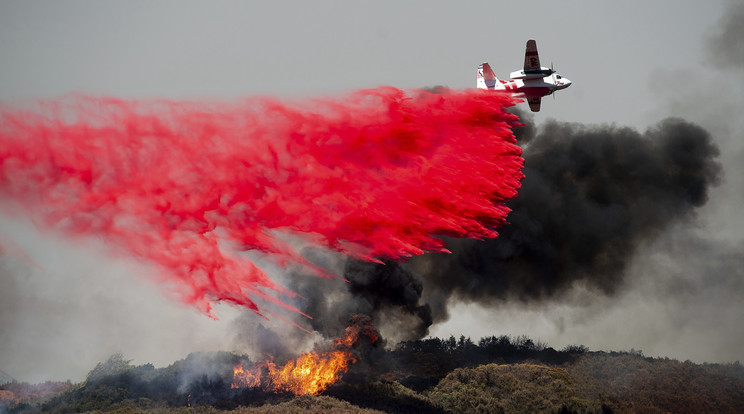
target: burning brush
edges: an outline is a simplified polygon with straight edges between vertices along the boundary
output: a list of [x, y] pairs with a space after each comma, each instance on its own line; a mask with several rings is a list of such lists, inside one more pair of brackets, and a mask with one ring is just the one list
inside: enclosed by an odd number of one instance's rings
[[362, 336], [366, 336], [372, 344], [378, 342], [378, 334], [372, 325], [369, 317], [358, 315], [352, 315], [352, 326], [347, 327], [344, 334], [334, 340], [332, 350], [324, 352], [315, 351], [301, 354], [296, 360], [291, 360], [282, 366], [278, 366], [271, 358], [257, 363], [251, 369], [246, 369], [242, 363], [235, 366], [233, 380], [231, 388], [243, 388], [262, 387], [265, 391], [282, 392], [289, 392], [299, 395], [306, 394], [317, 395], [339, 379], [340, 374], [347, 372], [350, 364], [356, 363], [358, 359], [354, 352], [354, 347]]

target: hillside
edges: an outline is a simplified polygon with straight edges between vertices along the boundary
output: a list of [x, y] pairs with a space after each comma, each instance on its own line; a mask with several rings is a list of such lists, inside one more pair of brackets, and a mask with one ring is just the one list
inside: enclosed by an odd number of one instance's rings
[[648, 358], [637, 352], [591, 352], [578, 345], [558, 351], [524, 337], [512, 338], [503, 336], [483, 338], [476, 344], [467, 338], [431, 339], [401, 343], [393, 350], [376, 349], [366, 355], [367, 360], [354, 365], [341, 379], [318, 396], [299, 396], [257, 388], [231, 388], [234, 365], [247, 357], [230, 353], [195, 353], [164, 368], [155, 368], [150, 364], [133, 366], [119, 354], [96, 366], [80, 384], [48, 383], [35, 386], [13, 382], [0, 386], [0, 412], [16, 413], [35, 412], [61, 413], [102, 411], [109, 412], [215, 413], [219, 412], [264, 413], [328, 412], [333, 413], [479, 413], [554, 412], [568, 413], [685, 412], [744, 413], [744, 368], [739, 364], [697, 364], [662, 358]]

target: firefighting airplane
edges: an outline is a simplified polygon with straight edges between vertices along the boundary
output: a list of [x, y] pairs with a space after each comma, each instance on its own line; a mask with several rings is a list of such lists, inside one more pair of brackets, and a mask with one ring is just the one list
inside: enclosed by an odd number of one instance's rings
[[524, 64], [523, 70], [511, 72], [509, 81], [499, 80], [487, 62], [479, 65], [477, 73], [477, 88], [507, 92], [516, 97], [526, 98], [532, 112], [539, 112], [542, 97], [553, 93], [557, 90], [565, 89], [570, 86], [572, 82], [558, 74], [552, 68], [542, 67], [541, 68], [535, 40], [527, 40]]

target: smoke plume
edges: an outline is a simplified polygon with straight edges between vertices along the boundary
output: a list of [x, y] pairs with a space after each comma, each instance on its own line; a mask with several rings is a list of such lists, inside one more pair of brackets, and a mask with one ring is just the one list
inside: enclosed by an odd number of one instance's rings
[[519, 197], [509, 204], [513, 209], [498, 241], [470, 242], [462, 240], [451, 246], [452, 256], [428, 255], [415, 263], [420, 268], [427, 268], [426, 281], [434, 289], [449, 292], [463, 299], [485, 301], [496, 298], [540, 299], [554, 294], [580, 280], [610, 294], [618, 285], [629, 258], [641, 242], [654, 236], [677, 220], [687, 217], [706, 202], [708, 188], [718, 180], [719, 166], [714, 158], [719, 154], [708, 133], [699, 127], [679, 119], [666, 119], [642, 134], [630, 129], [610, 126], [590, 127], [549, 121], [525, 150], [525, 177]]
[[[387, 262], [383, 265], [351, 261], [344, 274], [350, 282], [344, 308], [356, 306], [355, 311], [369, 310], [378, 316], [381, 332], [396, 332], [398, 340], [424, 337], [430, 324], [448, 319], [447, 304], [453, 300], [495, 305], [507, 300], [530, 302], [554, 297], [578, 283], [608, 295], [614, 293], [624, 280], [625, 272], [636, 252], [644, 242], [649, 242], [676, 223], [693, 217], [696, 209], [706, 203], [709, 189], [719, 181], [718, 149], [705, 129], [680, 119], [665, 119], [643, 133], [631, 129], [612, 126], [590, 126], [550, 121], [537, 130], [530, 119], [521, 115], [524, 126], [515, 129], [518, 140], [524, 147], [525, 175], [518, 197], [506, 204], [514, 210], [507, 216], [508, 224], [500, 228], [500, 238], [485, 240], [447, 239], [449, 254], [432, 253], [413, 258], [407, 263]], [[400, 320], [406, 320], [407, 326], [400, 330]]]
[[732, 2], [728, 7], [726, 11], [719, 21], [714, 32], [709, 36], [706, 50], [711, 57], [714, 64], [737, 69], [741, 69], [744, 64], [744, 45], [741, 41], [744, 37], [744, 29], [740, 23], [744, 18], [744, 4], [737, 2]]
[[289, 307], [275, 295], [295, 296], [240, 252], [249, 251], [260, 259], [280, 266], [301, 265], [319, 275], [329, 276], [325, 270], [302, 256], [289, 240], [298, 237], [308, 243], [364, 260], [407, 257], [429, 251], [446, 251], [440, 236], [494, 238], [508, 211], [503, 202], [515, 196], [521, 177], [522, 157], [511, 130], [517, 118], [504, 110], [511, 105], [510, 97], [478, 91], [431, 93], [422, 90], [407, 93], [392, 87], [361, 91], [341, 99], [316, 100], [306, 103], [285, 103], [264, 97], [230, 105], [164, 101], [147, 102], [77, 96], [41, 103], [34, 109], [0, 108], [0, 196], [21, 204], [40, 223], [73, 236], [100, 237], [115, 254], [140, 258], [160, 268], [160, 278], [186, 302], [209, 314], [213, 303], [224, 302], [259, 311], [258, 301]]

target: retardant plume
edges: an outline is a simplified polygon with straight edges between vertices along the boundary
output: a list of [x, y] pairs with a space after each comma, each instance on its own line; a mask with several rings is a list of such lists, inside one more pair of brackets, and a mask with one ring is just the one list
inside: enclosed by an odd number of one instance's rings
[[504, 110], [512, 104], [510, 97], [478, 91], [429, 93], [424, 91], [405, 92], [392, 87], [360, 91], [343, 98], [290, 103], [264, 97], [231, 104], [160, 101], [147, 102], [77, 96], [41, 103], [33, 109], [2, 108], [0, 130], [0, 197], [16, 200], [42, 224], [72, 235], [101, 237], [116, 254], [137, 256], [159, 267], [161, 280], [177, 291], [183, 299], [209, 314], [212, 303], [222, 301], [259, 311], [257, 299], [284, 305], [275, 294], [294, 296], [239, 252], [257, 251], [280, 265], [301, 264], [321, 275], [325, 272], [302, 257], [282, 236], [299, 236], [314, 244], [366, 260], [412, 256], [428, 251], [446, 252], [441, 236], [491, 238], [509, 210], [503, 202], [515, 196], [520, 183], [522, 159], [511, 130], [517, 118]]

